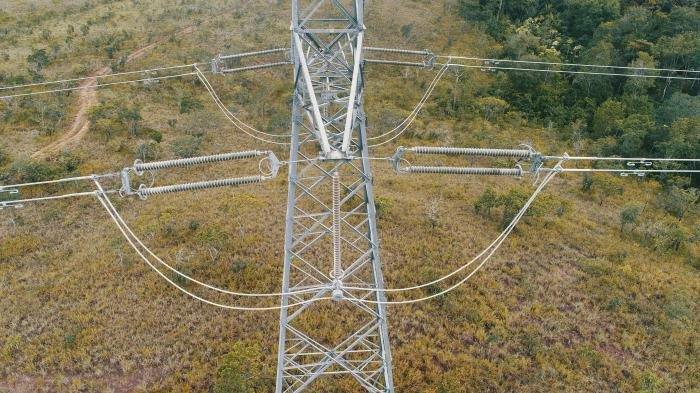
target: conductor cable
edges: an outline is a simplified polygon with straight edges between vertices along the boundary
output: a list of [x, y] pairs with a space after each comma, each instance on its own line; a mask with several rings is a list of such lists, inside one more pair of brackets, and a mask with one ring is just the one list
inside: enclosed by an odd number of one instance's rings
[[104, 205], [108, 210], [114, 221], [120, 228], [124, 236], [132, 247], [149, 265], [151, 264], [143, 254], [138, 249], [131, 239], [132, 239], [144, 250], [152, 257], [161, 264], [174, 273], [187, 280], [214, 291], [229, 295], [244, 297], [274, 297], [316, 292], [324, 288], [323, 287], [313, 288], [302, 290], [289, 292], [269, 293], [244, 293], [226, 290], [204, 283], [181, 272], [171, 266], [159, 257], [148, 247], [143, 242], [133, 231], [118, 212], [112, 203], [109, 197], [105, 194], [101, 185], [96, 179], [95, 184], [100, 192], [99, 196]]
[[[433, 299], [446, 294], [454, 290], [465, 283], [485, 265], [514, 229], [516, 221], [514, 220], [505, 232], [503, 236], [498, 239], [494, 246], [479, 265], [464, 278], [452, 286], [444, 290], [429, 296], [422, 297], [417, 299], [413, 299], [401, 301], [374, 301], [349, 297], [350, 301], [355, 301], [363, 303], [387, 305], [403, 305], [416, 303]], [[545, 176], [542, 182], [538, 187], [533, 195], [536, 196], [542, 191], [558, 172], [554, 171]], [[403, 288], [392, 291], [399, 291], [423, 288], [437, 283], [445, 279], [444, 278], [428, 283], [407, 289]], [[486, 249], [478, 256], [458, 270], [445, 277], [453, 275], [472, 264], [489, 249]], [[521, 210], [517, 217], [518, 222], [534, 200], [532, 197]], [[376, 293], [377, 291], [392, 292], [389, 288], [384, 290], [370, 289]], [[353, 288], [345, 287], [344, 289], [357, 289]], [[366, 288], [358, 288], [362, 290], [369, 290]]]
[[[492, 249], [494, 249], [488, 257], [495, 252], [515, 228], [540, 193], [559, 171], [553, 171], [546, 175], [542, 182], [513, 219], [505, 230], [487, 247], [471, 260], [459, 268], [444, 276], [430, 282], [414, 286], [401, 288], [374, 289], [359, 287], [352, 287], [344, 286], [343, 289], [350, 290], [377, 292], [403, 292], [416, 290], [432, 286], [452, 277], [470, 266], [480, 259]], [[454, 287], [453, 289], [467, 281], [463, 280]], [[560, 170], [562, 161], [557, 166]], [[390, 302], [381, 304], [395, 304]], [[366, 302], [375, 303], [370, 301], [364, 301]]]

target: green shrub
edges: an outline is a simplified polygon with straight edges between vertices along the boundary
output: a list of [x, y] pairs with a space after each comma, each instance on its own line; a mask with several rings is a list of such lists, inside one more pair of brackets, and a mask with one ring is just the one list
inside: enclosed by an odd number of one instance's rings
[[49, 57], [45, 49], [39, 49], [33, 51], [27, 58], [27, 63], [37, 72], [39, 72], [47, 66], [50, 62]]
[[393, 203], [391, 199], [383, 197], [375, 197], [375, 202], [376, 214], [378, 218], [382, 217], [390, 210], [393, 205]]

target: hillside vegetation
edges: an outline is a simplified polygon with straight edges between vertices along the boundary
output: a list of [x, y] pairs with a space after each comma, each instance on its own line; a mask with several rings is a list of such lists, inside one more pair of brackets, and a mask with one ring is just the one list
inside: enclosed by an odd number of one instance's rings
[[[432, 302], [388, 308], [397, 392], [567, 391], [692, 392], [700, 389], [700, 177], [683, 176], [636, 178], [564, 174], [555, 179], [495, 257], [463, 287]], [[0, 210], [0, 392], [93, 391], [271, 392], [275, 383], [278, 312], [248, 313], [222, 310], [194, 301], [169, 286], [133, 253], [96, 200], [87, 198]], [[372, 152], [377, 157], [391, 156], [397, 146], [436, 145], [510, 148], [526, 142], [546, 153], [693, 158], [700, 157], [700, 82], [514, 72], [488, 72], [474, 69], [446, 74], [418, 120], [401, 138]], [[525, 0], [367, 1], [367, 45], [432, 50], [437, 53], [485, 57], [683, 69], [700, 67], [700, 13], [694, 0]], [[93, 76], [105, 67], [120, 72], [207, 61], [217, 55], [286, 45], [289, 41], [290, 1], [1, 0], [0, 4], [0, 86]], [[202, 85], [192, 75], [176, 79], [98, 89], [88, 105], [77, 91], [0, 100], [0, 184], [118, 171], [138, 159], [149, 160], [264, 148], [286, 158], [286, 148], [265, 146], [238, 132], [218, 110]], [[281, 283], [287, 174], [285, 170], [276, 181], [257, 186], [155, 197], [145, 201], [115, 198], [118, 210], [155, 252], [181, 270], [211, 284], [246, 292], [277, 292]], [[428, 282], [459, 267], [489, 244], [533, 191], [531, 180], [396, 175], [388, 163], [377, 160], [374, 167], [382, 257], [387, 287], [404, 287]], [[269, 71], [211, 77], [212, 84], [233, 111], [260, 129], [283, 133], [290, 127], [291, 71]], [[367, 66], [366, 102], [371, 135], [381, 134], [403, 120], [421, 97], [436, 71]], [[158, 174], [158, 184], [227, 177], [256, 170], [236, 163]], [[54, 152], [34, 154], [66, 138], [80, 117], [83, 107], [87, 132]], [[318, 392], [360, 392], [352, 380], [342, 379], [312, 386]], [[91, 189], [88, 183], [28, 190], [23, 196]]]

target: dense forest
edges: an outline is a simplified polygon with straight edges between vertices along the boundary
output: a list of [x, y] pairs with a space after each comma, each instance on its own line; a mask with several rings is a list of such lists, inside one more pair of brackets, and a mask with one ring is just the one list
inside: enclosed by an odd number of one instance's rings
[[[388, 309], [397, 392], [566, 391], [672, 392], [700, 390], [700, 176], [651, 176], [641, 179], [573, 174], [560, 176], [536, 203], [493, 261], [458, 290], [429, 303]], [[263, 393], [273, 391], [278, 313], [246, 314], [214, 309], [180, 295], [140, 262], [93, 200], [81, 199], [0, 211], [0, 392], [69, 391], [197, 391]], [[700, 154], [700, 80], [651, 79], [601, 75], [485, 70], [473, 69], [445, 76], [411, 130], [373, 154], [389, 157], [397, 147], [418, 144], [508, 148], [527, 142], [544, 152], [615, 156], [697, 158]], [[700, 69], [700, 14], [697, 1], [561, 0], [388, 0], [366, 2], [368, 45], [431, 50], [439, 54], [518, 60], [688, 70]], [[290, 1], [196, 0], [98, 0], [34, 1], [0, 0], [0, 87], [209, 61], [218, 54], [281, 46], [289, 42]], [[233, 130], [197, 79], [187, 76], [170, 80], [0, 99], [0, 185], [115, 171], [140, 159], [148, 161], [262, 147]], [[165, 260], [207, 282], [248, 292], [267, 292], [280, 286], [286, 172], [269, 186], [188, 194], [142, 202], [122, 199], [115, 202], [127, 220]], [[382, 255], [388, 287], [401, 287], [429, 281], [455, 269], [492, 241], [534, 190], [530, 180], [396, 176], [388, 164], [378, 161], [374, 169]], [[272, 71], [210, 78], [224, 101], [243, 119], [269, 132], [288, 132], [292, 84], [287, 71]], [[370, 133], [380, 134], [405, 119], [423, 94], [437, 69], [367, 68], [366, 95]], [[360, 392], [350, 378], [312, 385], [317, 392]], [[81, 189], [79, 184], [29, 190], [24, 196]], [[202, 174], [185, 171], [184, 178], [165, 174], [156, 180], [166, 183], [196, 179]], [[46, 89], [41, 85], [25, 90], [0, 89], [0, 96]], [[236, 169], [214, 167], [206, 175], [224, 177]], [[67, 81], [53, 88], [78, 87], [82, 81]], [[289, 154], [284, 148], [271, 147], [280, 158]], [[334, 317], [319, 317], [319, 326]]]
[[[500, 48], [492, 54], [495, 58], [669, 69], [696, 70], [700, 61], [700, 15], [697, 9], [697, 1], [620, 1], [616, 0], [518, 1], [479, 1], [459, 0], [459, 16], [480, 26], [499, 43]], [[700, 80], [677, 81], [586, 75], [565, 76], [519, 72], [500, 75], [489, 89], [489, 93], [504, 100], [530, 119], [552, 126], [571, 130], [560, 137], [570, 139], [571, 144], [581, 143], [580, 138], [590, 139], [589, 152], [602, 155], [617, 155], [625, 157], [660, 156], [683, 158], [697, 157], [699, 151]], [[458, 114], [470, 109], [453, 108]]]

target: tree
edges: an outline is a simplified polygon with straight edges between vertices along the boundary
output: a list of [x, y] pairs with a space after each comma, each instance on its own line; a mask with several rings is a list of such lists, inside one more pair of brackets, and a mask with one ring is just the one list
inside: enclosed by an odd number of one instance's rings
[[595, 112], [591, 129], [593, 137], [598, 138], [619, 134], [621, 124], [625, 117], [625, 109], [622, 103], [619, 102], [612, 99], [608, 99]]
[[642, 154], [645, 137], [655, 129], [655, 124], [651, 116], [647, 115], [634, 114], [628, 117], [621, 123], [620, 128], [622, 133], [619, 146], [620, 154], [627, 157], [634, 157]]
[[693, 118], [683, 118], [676, 121], [672, 124], [668, 141], [662, 145], [667, 157], [682, 158], [696, 158], [700, 150], [700, 116]]
[[[650, 78], [628, 78], [628, 79], [624, 87], [626, 93], [635, 96], [642, 96], [647, 94], [649, 90], [653, 88], [655, 84], [654, 80]], [[645, 68], [655, 68], [658, 64], [652, 56], [645, 52], [639, 52], [637, 59], [629, 63], [628, 67]], [[647, 74], [647, 71], [639, 71], [635, 74]]]
[[496, 117], [502, 115], [508, 108], [508, 103], [501, 99], [494, 97], [484, 97], [477, 100], [477, 104], [482, 113], [487, 120], [492, 121]]
[[124, 108], [120, 108], [118, 115], [120, 121], [128, 126], [129, 134], [134, 137], [137, 133], [139, 128], [139, 124], [142, 119], [140, 112], [140, 107], [136, 105]]
[[655, 51], [654, 56], [661, 60], [662, 64], [671, 68], [680, 68], [687, 69], [697, 64], [700, 59], [700, 31], [689, 31], [671, 37], [665, 36], [661, 37], [654, 47]]
[[[581, 94], [585, 97], [590, 97], [594, 99], [596, 103], [600, 103], [604, 101], [612, 95], [614, 91], [609, 77], [595, 75], [579, 74], [574, 79], [574, 85], [578, 86], [584, 90]], [[616, 49], [610, 42], [604, 41], [600, 41], [583, 52], [582, 61], [589, 64], [616, 64]]]
[[656, 114], [657, 119], [665, 125], [670, 125], [679, 119], [696, 117], [700, 116], [700, 96], [692, 96], [682, 93], [675, 93], [661, 105]]
[[592, 37], [595, 30], [602, 22], [614, 20], [619, 18], [621, 8], [619, 0], [563, 0], [558, 6], [561, 12], [561, 16], [564, 22], [564, 26], [568, 34], [579, 41], [585, 43]]

